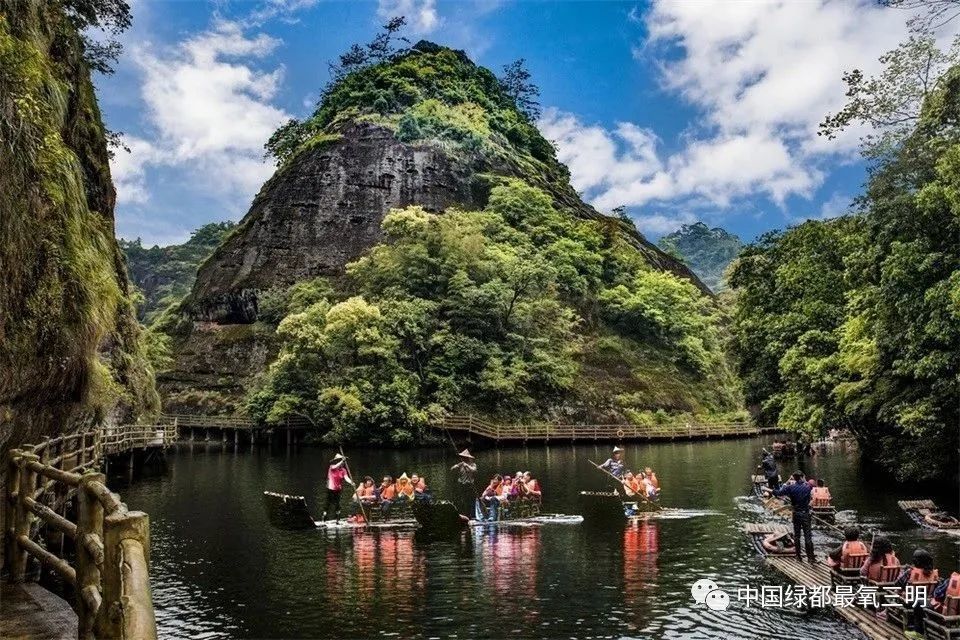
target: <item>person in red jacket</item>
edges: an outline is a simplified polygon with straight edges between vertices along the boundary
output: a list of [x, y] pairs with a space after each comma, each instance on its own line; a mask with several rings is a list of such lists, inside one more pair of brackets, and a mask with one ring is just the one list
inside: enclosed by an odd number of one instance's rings
[[339, 453], [333, 458], [328, 469], [327, 479], [326, 507], [320, 520], [326, 520], [328, 515], [334, 515], [337, 522], [340, 520], [340, 512], [341, 508], [340, 503], [343, 484], [345, 482], [353, 486], [354, 482], [349, 476], [346, 469], [346, 457]]

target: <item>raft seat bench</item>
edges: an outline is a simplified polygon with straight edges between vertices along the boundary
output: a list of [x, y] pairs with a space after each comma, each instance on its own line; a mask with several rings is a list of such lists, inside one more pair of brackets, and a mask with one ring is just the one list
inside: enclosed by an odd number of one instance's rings
[[947, 596], [941, 613], [928, 608], [924, 610], [924, 625], [926, 638], [933, 640], [954, 640], [960, 638], [960, 597], [954, 596]]
[[[886, 610], [889, 622], [896, 625], [903, 630], [906, 631], [913, 621], [913, 608], [907, 605], [902, 594], [898, 594], [892, 597], [899, 606], [888, 607]], [[922, 587], [926, 588], [928, 599], [932, 596], [933, 590], [936, 586], [937, 582], [926, 582], [924, 583], [914, 583], [913, 586], [918, 588]]]

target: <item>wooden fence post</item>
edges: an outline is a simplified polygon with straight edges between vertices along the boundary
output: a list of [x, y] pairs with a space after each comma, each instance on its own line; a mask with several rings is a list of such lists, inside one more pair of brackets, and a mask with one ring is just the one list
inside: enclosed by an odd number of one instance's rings
[[122, 507], [118, 512], [107, 516], [103, 522], [104, 540], [103, 603], [98, 614], [96, 626], [98, 637], [152, 640], [156, 639], [156, 624], [152, 605], [148, 574], [149, 560], [149, 517], [143, 512], [124, 512]]
[[104, 561], [103, 534], [103, 507], [99, 500], [89, 487], [92, 482], [106, 483], [104, 474], [88, 473], [82, 476], [77, 492], [78, 506], [78, 525], [76, 545], [77, 579], [76, 591], [78, 619], [78, 640], [91, 640], [94, 636], [95, 623], [102, 604], [101, 586], [101, 567]]
[[28, 468], [28, 462], [40, 460], [38, 455], [27, 452], [22, 452], [19, 457], [19, 476], [18, 497], [15, 516], [10, 574], [12, 582], [24, 582], [28, 558], [27, 550], [22, 549], [17, 541], [21, 535], [30, 536], [32, 522], [35, 516], [28, 508], [26, 502], [27, 497], [33, 498], [36, 482], [36, 472]]
[[7, 482], [6, 493], [4, 497], [4, 517], [3, 521], [6, 547], [4, 554], [4, 563], [7, 567], [12, 566], [16, 551], [15, 535], [17, 518], [17, 508], [19, 496], [19, 486], [20, 476], [18, 460], [21, 453], [19, 450], [12, 450], [8, 453], [6, 474]]

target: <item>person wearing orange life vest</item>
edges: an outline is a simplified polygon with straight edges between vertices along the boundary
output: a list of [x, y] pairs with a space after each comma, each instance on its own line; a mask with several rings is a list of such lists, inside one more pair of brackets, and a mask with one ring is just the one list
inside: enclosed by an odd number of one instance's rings
[[396, 487], [398, 499], [402, 499], [413, 500], [415, 491], [413, 486], [410, 481], [410, 479], [404, 471], [398, 479]]
[[875, 539], [870, 554], [865, 560], [860, 571], [861, 575], [873, 581], [879, 581], [882, 574], [882, 568], [886, 566], [899, 566], [900, 562], [895, 553], [892, 544], [888, 538], [881, 536]]
[[908, 631], [913, 631], [920, 634], [924, 632], [923, 615], [923, 610], [926, 604], [931, 601], [934, 592], [940, 581], [938, 570], [934, 566], [934, 560], [931, 554], [925, 549], [919, 548], [914, 551], [910, 565], [905, 565], [895, 584], [899, 589], [904, 589], [910, 584], [916, 589], [922, 589], [923, 593], [916, 598], [912, 615], [909, 620]]
[[859, 540], [860, 531], [855, 528], [847, 528], [844, 533], [845, 540], [841, 546], [828, 553], [827, 564], [832, 567], [844, 566], [848, 557], [868, 555], [869, 551], [864, 543]]
[[[951, 616], [960, 614], [960, 610], [956, 608], [957, 599], [960, 599], [960, 572], [953, 572], [948, 578], [944, 580], [934, 589], [931, 604], [932, 609], [946, 616]], [[953, 606], [948, 611], [947, 602], [952, 602]]]
[[822, 478], [816, 479], [816, 486], [812, 488], [811, 495], [812, 506], [817, 507], [826, 507], [830, 506], [832, 498], [828, 487], [826, 487]]
[[649, 466], [644, 469], [644, 474], [659, 494], [660, 488], [660, 484], [658, 479], [655, 473]]

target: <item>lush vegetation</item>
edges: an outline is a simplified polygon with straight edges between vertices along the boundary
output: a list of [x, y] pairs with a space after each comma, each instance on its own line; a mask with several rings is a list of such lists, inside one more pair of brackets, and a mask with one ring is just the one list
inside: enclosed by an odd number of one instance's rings
[[337, 139], [342, 127], [358, 121], [373, 122], [393, 130], [398, 138], [407, 142], [421, 141], [444, 145], [452, 153], [458, 153], [463, 162], [476, 162], [508, 171], [547, 191], [563, 189], [571, 192], [567, 168], [557, 161], [554, 148], [538, 131], [531, 119], [537, 112], [536, 89], [520, 61], [505, 68], [503, 83], [488, 69], [475, 65], [463, 52], [422, 41], [410, 48], [396, 49], [375, 39], [372, 54], [361, 48], [335, 68], [336, 82], [326, 88], [319, 106], [311, 116], [303, 120], [292, 120], [277, 130], [266, 146], [267, 151], [282, 167], [301, 151]]
[[112, 227], [113, 188], [110, 183], [106, 137], [83, 53], [83, 43], [74, 20], [82, 8], [88, 21], [100, 15], [101, 24], [112, 20], [100, 13], [109, 2], [24, 4], [0, 0], [0, 169], [0, 270], [3, 280], [0, 297], [0, 420], [18, 425], [10, 442], [44, 433], [57, 433], [86, 421], [150, 409], [157, 403], [152, 372], [146, 363], [145, 348], [133, 312], [132, 301]]
[[120, 239], [119, 243], [126, 259], [127, 269], [132, 282], [141, 291], [142, 299], [138, 307], [138, 317], [148, 325], [166, 308], [182, 299], [189, 293], [195, 279], [198, 266], [206, 259], [236, 225], [232, 221], [206, 224], [194, 231], [185, 243], [166, 246], [144, 247], [140, 239], [131, 241]]
[[729, 265], [739, 254], [743, 247], [741, 240], [736, 236], [720, 228], [710, 228], [702, 222], [686, 224], [676, 231], [661, 238], [658, 245], [661, 249], [682, 260], [714, 292], [722, 291], [727, 288], [725, 274]]
[[[449, 411], [473, 411], [506, 419], [533, 418], [633, 420], [639, 422], [668, 419], [665, 410], [705, 413], [736, 410], [740, 399], [724, 357], [723, 341], [714, 304], [690, 283], [653, 269], [604, 222], [579, 220], [557, 210], [548, 194], [519, 180], [505, 180], [493, 188], [484, 211], [449, 211], [437, 216], [415, 206], [391, 212], [383, 223], [384, 241], [348, 268], [347, 281], [338, 292], [323, 281], [300, 283], [286, 297], [289, 312], [277, 329], [283, 345], [261, 388], [249, 399], [250, 414], [268, 423], [304, 415], [331, 439], [401, 444], [418, 439], [427, 420]], [[687, 393], [662, 397], [660, 382], [668, 377], [687, 387]]]
[[[813, 438], [836, 426], [850, 428], [869, 455], [904, 479], [942, 479], [957, 473], [958, 408], [960, 363], [960, 107], [960, 67], [939, 74], [912, 119], [912, 129], [868, 138], [866, 152], [876, 160], [857, 215], [828, 222], [809, 222], [780, 234], [769, 234], [747, 249], [732, 271], [731, 284], [737, 291], [735, 331], [747, 399], [760, 407], [762, 422], [781, 424]], [[852, 95], [859, 108], [845, 111], [849, 123], [872, 113], [870, 91], [888, 96], [877, 103], [887, 110], [900, 90], [911, 91], [910, 85], [890, 84], [896, 73]], [[913, 66], [898, 65], [909, 73]]]

